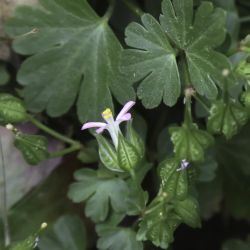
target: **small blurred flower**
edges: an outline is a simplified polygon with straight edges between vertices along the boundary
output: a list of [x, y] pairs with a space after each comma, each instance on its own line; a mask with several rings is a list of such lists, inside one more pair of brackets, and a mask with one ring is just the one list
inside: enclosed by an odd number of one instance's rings
[[112, 112], [109, 108], [105, 109], [102, 113], [102, 116], [106, 123], [102, 122], [88, 122], [84, 124], [83, 125], [81, 129], [82, 130], [88, 129], [91, 128], [98, 128], [95, 133], [99, 134], [101, 133], [106, 129], [107, 129], [110, 135], [116, 149], [118, 146], [118, 136], [120, 131], [119, 124], [124, 121], [129, 121], [131, 118], [131, 114], [127, 112], [135, 105], [135, 101], [128, 101], [124, 106], [117, 116], [115, 120], [114, 119]]
[[180, 168], [177, 169], [177, 171], [181, 171], [185, 169], [189, 166], [189, 162], [185, 159], [184, 158], [181, 162], [181, 164]]

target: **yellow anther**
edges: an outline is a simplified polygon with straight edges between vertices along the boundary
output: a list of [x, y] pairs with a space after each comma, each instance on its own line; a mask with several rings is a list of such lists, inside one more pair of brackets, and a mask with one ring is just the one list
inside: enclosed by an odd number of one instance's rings
[[112, 111], [108, 108], [106, 109], [102, 112], [102, 115], [105, 120], [106, 119], [107, 119], [113, 116]]

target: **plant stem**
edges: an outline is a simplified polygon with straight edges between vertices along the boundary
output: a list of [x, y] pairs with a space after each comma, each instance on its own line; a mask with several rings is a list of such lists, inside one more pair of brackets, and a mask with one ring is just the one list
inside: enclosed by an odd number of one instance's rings
[[55, 138], [63, 142], [73, 145], [79, 145], [79, 142], [71, 139], [71, 138], [65, 136], [50, 128], [45, 125], [35, 118], [31, 116], [29, 116], [29, 121], [33, 123], [34, 125], [48, 134], [49, 134]]
[[0, 146], [2, 165], [3, 183], [3, 212], [2, 210], [4, 228], [4, 241], [5, 247], [8, 247], [10, 245], [11, 241], [9, 224], [8, 219], [8, 215], [7, 198], [7, 184], [6, 177], [5, 164], [3, 150], [1, 137], [0, 139]]
[[111, 17], [113, 13], [115, 4], [115, 1], [113, 0], [109, 0], [110, 3], [108, 8], [102, 19], [105, 20], [107, 20], [108, 21]]
[[193, 123], [192, 118], [191, 103], [191, 97], [187, 98], [186, 99], [185, 108], [185, 112], [184, 123], [188, 126], [192, 124]]
[[75, 151], [79, 151], [81, 148], [82, 147], [81, 144], [74, 144], [76, 145], [72, 145], [71, 147], [64, 149], [63, 150], [50, 153], [49, 158], [54, 158], [66, 155], [67, 154], [69, 154]]
[[190, 77], [186, 60], [185, 55], [182, 55], [180, 64], [182, 69], [183, 75], [183, 79], [185, 87], [184, 96], [185, 94], [185, 107], [184, 122], [187, 126], [191, 125], [193, 121], [192, 120], [191, 100], [193, 94], [192, 90], [193, 91], [191, 83]]
[[124, 4], [134, 13], [139, 16], [142, 16], [144, 13], [142, 9], [133, 1], [135, 0], [123, 0]]

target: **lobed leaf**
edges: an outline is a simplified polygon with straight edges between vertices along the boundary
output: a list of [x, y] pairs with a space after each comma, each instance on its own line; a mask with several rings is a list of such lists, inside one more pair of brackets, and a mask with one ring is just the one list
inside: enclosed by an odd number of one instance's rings
[[241, 127], [246, 124], [246, 123], [248, 119], [248, 114], [245, 108], [239, 104], [232, 100], [229, 100], [228, 103], [224, 103], [224, 102], [220, 100], [215, 102], [214, 102], [210, 110], [210, 115], [208, 118], [207, 126], [209, 131], [213, 133], [220, 133], [224, 134], [227, 139], [229, 139], [238, 132]]
[[98, 240], [97, 245], [98, 249], [103, 250], [115, 250], [119, 249], [126, 250], [143, 250], [143, 246], [142, 242], [136, 240], [136, 232], [129, 228], [115, 227], [109, 227], [111, 228], [107, 228], [104, 232], [102, 232], [101, 236]]
[[3, 123], [18, 123], [27, 120], [27, 113], [22, 101], [20, 99], [13, 96], [9, 94], [0, 94], [0, 122]]
[[173, 106], [176, 102], [180, 94], [180, 82], [176, 58], [175, 59], [176, 53], [170, 44], [164, 31], [158, 22], [149, 14], [142, 15], [142, 23], [144, 27], [136, 23], [131, 23], [127, 28], [125, 32], [127, 45], [136, 49], [128, 49], [124, 51], [122, 58], [122, 70], [126, 75], [127, 79], [132, 82], [136, 82], [142, 80], [137, 92], [138, 96], [142, 101], [143, 105], [147, 108], [152, 108], [158, 106], [163, 98], [163, 100], [166, 105]]
[[85, 121], [91, 119], [95, 120], [99, 119], [99, 113], [106, 107], [113, 108], [111, 92], [121, 102], [125, 102], [134, 98], [133, 89], [124, 82], [120, 80], [120, 76], [118, 66], [122, 49], [121, 45], [108, 25], [106, 18], [99, 18], [89, 5], [86, 0], [53, 0], [40, 0], [41, 8], [23, 7], [18, 8], [14, 16], [6, 25], [6, 31], [14, 40], [13, 46], [16, 52], [26, 55], [32, 55], [22, 65], [17, 77], [19, 83], [24, 86], [23, 95], [26, 104], [30, 111], [39, 112], [45, 109], [50, 116], [54, 117], [63, 115], [70, 109], [77, 98], [77, 108], [78, 116], [81, 121]]
[[14, 145], [20, 150], [23, 155], [24, 158], [27, 162], [28, 163], [32, 165], [36, 165], [42, 161], [48, 158], [49, 153], [48, 152], [48, 142], [46, 138], [42, 136], [36, 135], [25, 134], [21, 133], [17, 133], [15, 137]]
[[39, 241], [39, 249], [42, 250], [78, 250], [85, 250], [87, 249], [86, 231], [85, 227], [81, 220], [76, 216], [66, 215], [59, 218], [53, 226], [53, 230], [47, 232], [43, 235]]
[[175, 204], [175, 211], [177, 215], [181, 218], [183, 222], [191, 227], [195, 228], [197, 227], [201, 227], [200, 217], [199, 210], [198, 202], [192, 197], [187, 197], [185, 200], [181, 201], [177, 201]]
[[110, 212], [111, 208], [116, 212], [126, 212], [126, 202], [124, 198], [128, 193], [128, 187], [125, 181], [121, 179], [114, 177], [105, 177], [99, 176], [99, 172], [89, 169], [82, 169], [75, 172], [75, 179], [78, 181], [71, 185], [69, 190], [68, 195], [74, 202], [86, 202], [85, 211], [86, 215], [91, 218], [95, 222], [100, 222], [105, 220]]
[[188, 185], [187, 170], [179, 171], [176, 170], [180, 167], [180, 161], [177, 160], [173, 158], [165, 160], [159, 165], [159, 171], [162, 187], [161, 185], [162, 190], [168, 198], [176, 198], [181, 200], [182, 199], [186, 197], [188, 192]]
[[[223, 69], [231, 70], [231, 66], [228, 59], [222, 54], [213, 49], [221, 45], [225, 38], [225, 26], [226, 14], [222, 9], [213, 7], [212, 3], [206, 2], [202, 2], [200, 6], [194, 14], [193, 8], [193, 0], [177, 0], [173, 1], [167, 0], [162, 0], [162, 14], [160, 17], [160, 25], [152, 16], [148, 14], [143, 15], [141, 19], [143, 25], [132, 23], [128, 26], [125, 32], [127, 45], [132, 48], [124, 51], [122, 58], [122, 70], [129, 81], [135, 83], [141, 81], [137, 93], [143, 104], [147, 108], [153, 108], [159, 105], [163, 101], [167, 106], [172, 106], [176, 103], [181, 91], [179, 71], [177, 64], [177, 57], [185, 60], [188, 66], [191, 83], [184, 83], [193, 85], [196, 91], [210, 99], [215, 99], [218, 93], [217, 86], [223, 88], [223, 83], [225, 76], [223, 76]], [[233, 79], [229, 79], [229, 83], [232, 84]]]
[[196, 124], [192, 124], [188, 126], [184, 124], [183, 125], [182, 127], [171, 127], [169, 130], [171, 135], [171, 139], [174, 145], [174, 151], [179, 160], [184, 159], [185, 159], [191, 162], [200, 162], [204, 160], [204, 150], [214, 142], [214, 140], [212, 136], [208, 133], [199, 129], [198, 128]]

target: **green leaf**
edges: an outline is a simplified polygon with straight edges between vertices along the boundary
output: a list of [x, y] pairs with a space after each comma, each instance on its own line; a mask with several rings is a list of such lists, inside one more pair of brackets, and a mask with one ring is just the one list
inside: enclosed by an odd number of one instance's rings
[[245, 242], [241, 240], [237, 239], [229, 239], [231, 240], [227, 240], [224, 244], [223, 243], [222, 250], [249, 250], [250, 246], [250, 242]]
[[180, 216], [184, 223], [194, 228], [201, 227], [200, 217], [199, 208], [198, 202], [193, 197], [189, 197], [185, 199], [186, 200], [176, 202], [175, 205], [175, 211], [178, 216]]
[[78, 217], [70, 215], [67, 215], [60, 217], [54, 225], [53, 227], [53, 231], [49, 231], [42, 236], [39, 242], [39, 249], [42, 250], [78, 250], [85, 250], [86, 248], [86, 232], [85, 227], [82, 221]]
[[250, 91], [248, 90], [243, 92], [242, 92], [241, 96], [241, 100], [246, 108], [247, 108], [248, 112], [250, 109]]
[[202, 2], [195, 13], [193, 13], [193, 0], [176, 0], [172, 2], [169, 0], [164, 0], [162, 3], [162, 10], [163, 14], [160, 18], [161, 25], [169, 38], [175, 46], [185, 53], [192, 85], [193, 85], [198, 93], [205, 96], [210, 99], [214, 99], [218, 93], [216, 85], [223, 87], [222, 84], [224, 77], [222, 73], [223, 69], [230, 69], [231, 65], [226, 57], [213, 49], [222, 44], [225, 38], [225, 28], [226, 12], [219, 8], [214, 8], [211, 2]]
[[19, 99], [9, 94], [0, 94], [0, 122], [3, 123], [18, 123], [27, 120], [27, 113], [23, 104], [23, 102]]
[[134, 48], [125, 50], [122, 57], [122, 70], [125, 74], [127, 80], [134, 83], [140, 80], [142, 80], [137, 93], [143, 104], [147, 108], [153, 108], [157, 106], [161, 103], [162, 99], [166, 105], [173, 106], [176, 102], [180, 94], [180, 82], [178, 69], [176, 59], [176, 52], [171, 46], [164, 31], [157, 21], [149, 14], [142, 15], [142, 22], [144, 27], [136, 23], [131, 23], [127, 28], [125, 32], [127, 45]]
[[126, 214], [131, 215], [139, 215], [143, 213], [146, 207], [146, 205], [148, 201], [149, 195], [148, 197], [148, 192], [144, 191], [140, 186], [136, 185], [135, 184], [133, 181], [131, 181], [127, 184], [129, 184], [129, 193], [127, 197], [125, 197], [127, 205], [127, 209]]
[[10, 247], [10, 250], [33, 250], [36, 243], [35, 240], [36, 240], [36, 236], [29, 236], [28, 238], [18, 243], [17, 243]]
[[240, 45], [242, 46], [240, 46], [241, 50], [246, 52], [249, 53], [250, 53], [250, 35], [248, 35], [241, 41]]
[[170, 198], [176, 197], [178, 199], [184, 199], [187, 195], [188, 189], [188, 185], [187, 170], [177, 171], [177, 170], [180, 166], [180, 161], [179, 161], [174, 158], [170, 158], [172, 159], [167, 159], [160, 163], [159, 168], [162, 186], [162, 190], [164, 193], [167, 199]]
[[119, 167], [126, 171], [129, 171], [135, 168], [139, 163], [141, 159], [135, 146], [128, 142], [127, 139], [120, 135], [118, 141], [117, 155]]
[[98, 249], [103, 250], [115, 250], [119, 249], [124, 250], [143, 250], [143, 246], [142, 242], [136, 240], [136, 234], [133, 230], [129, 228], [115, 227], [109, 227], [111, 228], [106, 228], [106, 230], [102, 232], [101, 236], [98, 240], [97, 245]]
[[249, 124], [244, 127], [243, 127], [241, 131], [230, 140], [220, 140], [217, 142], [216, 149], [217, 150], [216, 154], [218, 162], [224, 166], [226, 166], [229, 170], [233, 171], [234, 169], [237, 173], [237, 171], [242, 172], [244, 176], [250, 176], [250, 157], [249, 153], [250, 143], [249, 137], [250, 131], [250, 126]]
[[139, 230], [137, 234], [137, 240], [150, 240], [155, 246], [160, 247], [164, 249], [168, 249], [170, 243], [174, 240], [173, 235], [174, 231], [178, 226], [180, 224], [180, 220], [174, 215], [169, 213], [169, 206], [164, 202], [157, 203], [154, 202], [148, 207], [142, 220], [139, 225]]
[[214, 214], [219, 212], [221, 208], [221, 205], [223, 197], [222, 183], [221, 178], [216, 177], [213, 181], [207, 182], [201, 182], [197, 184], [198, 200], [200, 208], [200, 211], [201, 217], [207, 220], [211, 218], [215, 215]]
[[223, 202], [224, 208], [231, 216], [237, 219], [245, 219], [249, 220], [250, 216], [250, 204], [249, 200], [250, 192], [249, 188], [250, 176], [250, 172], [249, 137], [250, 126], [247, 125], [236, 135], [229, 141], [223, 140], [218, 141], [216, 154], [219, 164], [219, 173], [222, 179], [223, 185], [223, 190], [224, 198]]
[[124, 171], [118, 163], [117, 154], [114, 147], [102, 136], [101, 135], [97, 135], [96, 138], [98, 142], [99, 148], [99, 153], [100, 159], [106, 168], [107, 167], [110, 171], [124, 172]]
[[139, 136], [135, 130], [133, 129], [132, 124], [130, 121], [127, 126], [127, 130], [126, 137], [131, 144], [135, 147], [140, 157], [143, 158], [144, 156], [145, 151], [145, 147], [143, 139]]
[[13, 46], [18, 53], [32, 56], [23, 63], [17, 77], [19, 82], [24, 86], [23, 95], [27, 106], [31, 111], [39, 112], [45, 109], [50, 116], [60, 116], [67, 112], [73, 104], [78, 95], [77, 107], [79, 119], [83, 121], [100, 119], [99, 115], [105, 107], [113, 108], [111, 92], [122, 103], [134, 98], [134, 93], [132, 88], [118, 78], [120, 76], [118, 67], [122, 48], [118, 40], [108, 25], [106, 18], [99, 18], [89, 5], [86, 0], [76, 0], [72, 1], [64, 0], [39, 0], [42, 8], [22, 7], [18, 8], [14, 16], [6, 25], [6, 31], [13, 38], [15, 38]]
[[0, 86], [4, 85], [9, 81], [10, 77], [10, 76], [5, 67], [5, 65], [0, 63]]
[[224, 101], [218, 101], [214, 102], [210, 110], [210, 116], [208, 117], [208, 121], [207, 126], [209, 131], [213, 133], [222, 133], [227, 137], [225, 138], [229, 139], [238, 132], [239, 129], [244, 125], [245, 125], [248, 119], [248, 113], [247, 115], [246, 109], [239, 104], [232, 100], [231, 100], [227, 103], [222, 102]]
[[44, 137], [39, 135], [35, 135], [25, 134], [18, 132], [15, 137], [14, 145], [22, 152], [24, 158], [27, 162], [28, 163], [32, 165], [36, 165], [42, 161], [46, 159], [47, 159], [49, 154], [47, 149], [48, 145], [48, 140]]
[[[222, 88], [224, 79], [223, 72], [224, 68], [230, 70], [231, 66], [228, 59], [222, 54], [213, 49], [222, 44], [225, 38], [225, 27], [226, 13], [222, 9], [216, 8], [214, 9], [212, 4], [208, 2], [203, 2], [194, 14], [193, 11], [193, 0], [177, 0], [172, 2], [169, 0], [162, 1], [162, 14], [160, 17], [160, 25], [151, 15], [147, 14], [142, 16], [142, 22], [143, 26], [136, 23], [130, 24], [125, 31], [126, 37], [126, 44], [133, 48], [125, 50], [122, 57], [122, 70], [129, 81], [135, 83], [141, 80], [137, 93], [143, 104], [147, 108], [153, 108], [159, 105], [162, 100], [167, 106], [173, 106], [180, 95], [181, 87], [179, 73], [176, 60], [177, 55], [181, 56], [185, 56], [192, 83], [198, 93], [205, 96], [210, 99], [214, 99], [218, 92], [217, 85]], [[230, 84], [233, 81], [229, 79]]]
[[185, 159], [189, 161], [190, 162], [200, 162], [204, 160], [204, 150], [214, 142], [214, 140], [212, 136], [208, 133], [206, 131], [200, 130], [196, 124], [191, 124], [188, 126], [184, 124], [183, 123], [182, 127], [171, 127], [169, 130], [171, 135], [171, 139], [174, 145], [174, 151], [179, 160], [184, 159]]
[[99, 222], [104, 221], [107, 217], [112, 207], [115, 212], [126, 212], [126, 203], [125, 198], [128, 193], [128, 187], [126, 183], [121, 179], [114, 177], [103, 177], [99, 175], [101, 171], [96, 171], [89, 169], [82, 169], [75, 172], [75, 178], [78, 182], [71, 184], [68, 195], [74, 202], [79, 202], [86, 201], [85, 212], [87, 216], [91, 218], [95, 222]]
[[206, 153], [204, 162], [203, 162], [198, 165], [200, 172], [198, 177], [198, 181], [201, 182], [209, 182], [213, 180], [216, 176], [216, 171], [218, 167], [218, 164], [216, 160], [215, 159], [214, 154], [207, 152], [209, 153]]

